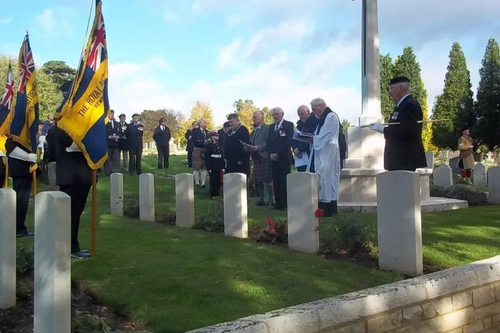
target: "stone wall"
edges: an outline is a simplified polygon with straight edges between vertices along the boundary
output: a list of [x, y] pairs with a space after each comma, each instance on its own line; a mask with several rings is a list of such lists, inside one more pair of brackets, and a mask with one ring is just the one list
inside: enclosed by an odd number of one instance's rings
[[300, 305], [217, 325], [190, 331], [192, 333], [371, 333], [421, 332], [430, 333], [444, 332], [463, 333], [486, 332], [500, 332], [500, 255], [489, 259], [423, 276], [394, 283]]

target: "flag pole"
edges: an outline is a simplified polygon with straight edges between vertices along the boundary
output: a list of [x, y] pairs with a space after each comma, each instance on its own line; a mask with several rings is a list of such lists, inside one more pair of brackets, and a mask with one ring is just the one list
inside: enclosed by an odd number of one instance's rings
[[[449, 120], [450, 119], [438, 119], [432, 120], [434, 119], [431, 119], [427, 120], [423, 120], [417, 121], [418, 124], [431, 123], [437, 122], [441, 122]], [[399, 125], [400, 125], [400, 122], [393, 122], [391, 123], [383, 123], [382, 125], [386, 126]], [[360, 128], [365, 128], [369, 127], [369, 125], [361, 125]]]
[[34, 201], [37, 194], [37, 186], [36, 169], [33, 173], [32, 171], [33, 188], [33, 201]]
[[5, 168], [5, 175], [4, 184], [4, 188], [8, 188], [8, 179], [9, 175], [8, 170], [7, 158], [6, 157], [2, 157], [2, 163], [4, 164]]
[[92, 195], [91, 216], [91, 256], [95, 258], [96, 248], [96, 200], [97, 202], [96, 193], [96, 186], [97, 170], [93, 169], [92, 172]]

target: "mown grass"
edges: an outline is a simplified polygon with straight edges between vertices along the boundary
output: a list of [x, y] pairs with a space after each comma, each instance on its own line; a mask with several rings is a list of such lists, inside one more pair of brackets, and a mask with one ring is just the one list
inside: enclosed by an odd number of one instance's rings
[[[143, 322], [154, 332], [180, 332], [275, 309], [403, 279], [400, 275], [359, 266], [353, 263], [337, 262], [277, 247], [195, 230], [190, 230], [109, 215], [109, 179], [101, 176], [98, 185], [98, 203], [97, 256], [89, 260], [73, 262], [73, 279], [101, 302], [116, 311]], [[493, 256], [500, 252], [500, 216], [498, 206], [488, 206], [456, 211], [423, 213], [424, 259], [426, 263], [446, 268]], [[175, 211], [173, 174], [190, 171], [182, 162], [184, 156], [171, 157], [171, 169], [157, 171], [155, 158], [144, 157], [144, 172], [155, 173], [156, 209], [161, 214]], [[251, 197], [249, 208], [249, 224], [260, 224], [265, 216], [284, 219], [287, 213], [253, 206], [256, 199]], [[198, 217], [206, 211], [210, 202], [206, 189], [197, 189], [195, 196], [195, 213]], [[90, 202], [82, 217], [81, 240], [82, 245], [90, 245]], [[124, 173], [124, 194], [138, 197], [138, 177]], [[356, 215], [367, 223], [377, 223], [375, 214]], [[33, 240], [21, 239], [22, 244]]]

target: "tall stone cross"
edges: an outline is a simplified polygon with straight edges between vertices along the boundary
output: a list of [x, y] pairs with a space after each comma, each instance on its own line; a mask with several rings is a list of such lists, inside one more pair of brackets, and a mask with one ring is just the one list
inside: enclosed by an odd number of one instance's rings
[[378, 24], [377, 0], [362, 0], [362, 109], [360, 121], [360, 125], [365, 125], [369, 123], [382, 120], [381, 107], [380, 74]]

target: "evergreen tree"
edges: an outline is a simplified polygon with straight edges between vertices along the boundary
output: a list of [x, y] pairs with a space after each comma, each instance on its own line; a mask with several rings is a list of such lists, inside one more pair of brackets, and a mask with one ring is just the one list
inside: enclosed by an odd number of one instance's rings
[[[404, 48], [402, 55], [401, 54], [395, 61], [393, 73], [393, 76], [405, 76], [409, 78], [411, 82], [411, 95], [418, 100], [422, 108], [423, 114], [423, 120], [428, 120], [428, 107], [427, 100], [428, 94], [421, 77], [421, 71], [420, 64], [417, 62], [415, 53], [413, 51], [412, 47], [408, 46]], [[429, 123], [424, 123], [423, 126], [422, 135], [424, 147], [427, 151], [436, 150], [431, 141], [432, 133], [431, 127]]]
[[480, 133], [480, 137], [491, 151], [496, 146], [500, 145], [500, 51], [498, 43], [495, 39], [490, 39], [487, 45], [481, 68], [479, 71], [480, 75], [480, 80], [477, 93], [477, 100], [475, 104], [475, 113], [478, 120], [477, 127], [477, 133]]
[[388, 88], [389, 82], [393, 75], [394, 65], [393, 65], [391, 56], [388, 54], [384, 56], [380, 55], [380, 74], [381, 96], [381, 111], [384, 118], [386, 122], [388, 122], [391, 114], [395, 108], [395, 104], [388, 92]]
[[470, 78], [470, 73], [467, 67], [466, 59], [461, 47], [458, 43], [453, 43], [449, 56], [449, 60], [448, 71], [445, 77], [443, 93], [437, 97], [433, 115], [433, 119], [447, 119], [447, 121], [441, 122], [437, 122], [432, 125], [433, 129], [433, 144], [440, 148], [450, 148], [454, 151], [457, 147], [456, 128], [460, 128], [466, 123], [470, 126], [475, 125], [475, 118], [473, 112], [473, 93], [471, 89], [472, 86]]

